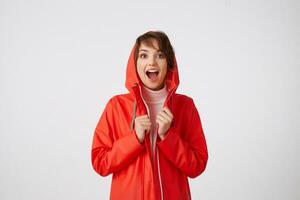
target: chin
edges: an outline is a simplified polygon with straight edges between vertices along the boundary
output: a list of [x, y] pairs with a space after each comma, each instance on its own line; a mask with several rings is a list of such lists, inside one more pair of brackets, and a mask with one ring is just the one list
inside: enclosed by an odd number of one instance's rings
[[146, 87], [152, 90], [159, 90], [163, 88], [163, 84], [154, 84], [156, 85], [152, 84], [150, 85], [146, 85]]

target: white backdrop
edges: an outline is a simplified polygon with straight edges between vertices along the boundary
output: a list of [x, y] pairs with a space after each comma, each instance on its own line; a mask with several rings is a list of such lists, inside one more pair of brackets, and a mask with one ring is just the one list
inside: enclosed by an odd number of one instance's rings
[[198, 1], [181, 3], [170, 1], [87, 1], [55, 0], [51, 1], [37, 0], [28, 1], [12, 0], [1, 0], [0, 5], [0, 187], [0, 200], [101, 199], [109, 199], [111, 176], [101, 177], [93, 171], [90, 159], [90, 154], [93, 131], [105, 105], [109, 98], [116, 94], [127, 92], [124, 85], [127, 60], [136, 37], [149, 30], [162, 30], [168, 35], [174, 47], [179, 67], [181, 83], [177, 92], [193, 97], [200, 114], [208, 145], [209, 159], [206, 171], [195, 179], [190, 179], [191, 192], [194, 199], [217, 200], [280, 200], [284, 199], [295, 200], [300, 199], [300, 181], [299, 130], [300, 109], [299, 105], [300, 45], [300, 1], [258, 0], [247, 1], [243, 0]]

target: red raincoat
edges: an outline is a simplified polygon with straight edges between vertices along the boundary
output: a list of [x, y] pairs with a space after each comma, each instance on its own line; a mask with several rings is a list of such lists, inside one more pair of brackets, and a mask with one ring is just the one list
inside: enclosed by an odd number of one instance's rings
[[165, 101], [164, 106], [168, 106], [173, 115], [173, 122], [166, 134], [166, 138], [161, 141], [157, 136], [154, 158], [152, 158], [150, 141], [150, 137], [145, 137], [145, 141], [141, 144], [138, 140], [134, 128], [134, 121], [135, 117], [147, 114], [147, 108], [141, 96], [140, 88], [142, 84], [137, 74], [134, 59], [134, 46], [128, 59], [126, 77], [126, 86], [130, 93], [113, 96], [108, 102], [99, 120], [94, 132], [91, 155], [92, 164], [95, 171], [103, 177], [113, 173], [110, 195], [110, 200], [187, 200], [191, 199], [188, 177], [194, 178], [198, 176], [205, 170], [208, 158], [206, 142], [201, 123], [199, 114], [192, 98], [175, 92], [179, 84], [179, 79], [176, 58], [174, 58], [175, 65], [172, 71], [168, 70], [165, 81], [169, 93]]

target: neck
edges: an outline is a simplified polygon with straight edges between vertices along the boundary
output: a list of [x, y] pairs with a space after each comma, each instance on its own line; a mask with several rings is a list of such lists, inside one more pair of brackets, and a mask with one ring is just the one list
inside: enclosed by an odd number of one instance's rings
[[142, 94], [145, 99], [146, 102], [150, 103], [154, 103], [163, 102], [168, 94], [168, 91], [166, 85], [162, 85], [164, 86], [159, 90], [152, 90], [143, 86], [142, 89]]

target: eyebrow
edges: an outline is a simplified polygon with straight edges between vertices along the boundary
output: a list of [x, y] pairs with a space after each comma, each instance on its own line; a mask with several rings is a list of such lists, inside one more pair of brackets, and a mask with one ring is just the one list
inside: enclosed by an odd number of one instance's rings
[[[142, 51], [148, 52], [148, 50], [144, 49], [140, 49], [139, 52]], [[156, 50], [156, 52], [163, 52], [160, 50]]]

